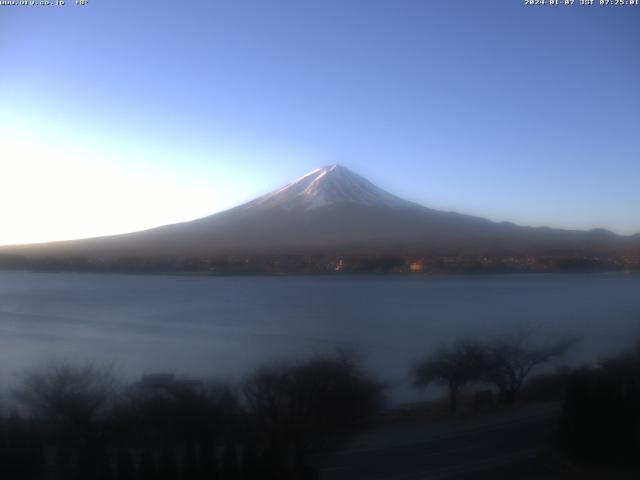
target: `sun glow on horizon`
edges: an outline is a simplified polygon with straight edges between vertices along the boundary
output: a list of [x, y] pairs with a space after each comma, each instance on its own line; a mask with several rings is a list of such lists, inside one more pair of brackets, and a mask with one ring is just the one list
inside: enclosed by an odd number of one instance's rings
[[2, 154], [2, 187], [0, 191], [0, 245], [36, 243], [125, 233], [188, 220], [208, 215], [218, 210], [223, 204], [220, 193], [171, 176], [126, 165], [126, 154], [122, 153], [118, 163], [104, 157], [106, 152], [99, 154], [46, 139], [25, 138], [5, 129], [0, 134], [0, 150]]

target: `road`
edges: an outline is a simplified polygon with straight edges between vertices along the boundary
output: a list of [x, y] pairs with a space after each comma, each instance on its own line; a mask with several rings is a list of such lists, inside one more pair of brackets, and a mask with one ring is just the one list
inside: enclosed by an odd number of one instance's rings
[[513, 411], [487, 415], [470, 419], [419, 425], [411, 424], [378, 427], [357, 437], [349, 446], [321, 457], [320, 478], [324, 480], [413, 480], [516, 479], [535, 478], [532, 464], [547, 441], [556, 424], [559, 411], [559, 404], [547, 404], [523, 408]]

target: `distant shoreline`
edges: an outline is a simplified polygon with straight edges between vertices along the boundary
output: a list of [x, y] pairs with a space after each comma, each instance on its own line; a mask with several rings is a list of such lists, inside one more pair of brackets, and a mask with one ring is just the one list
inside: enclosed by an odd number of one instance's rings
[[418, 273], [412, 272], [249, 272], [216, 272], [192, 271], [169, 271], [119, 270], [63, 269], [35, 269], [0, 267], [0, 272], [16, 272], [54, 274], [68, 274], [125, 275], [191, 277], [306, 277], [391, 277], [414, 278], [478, 277], [501, 276], [578, 275], [608, 275], [635, 276], [640, 275], [640, 269], [626, 270], [621, 269], [599, 270], [560, 270], [498, 271], [474, 271], [470, 272], [454, 271], [422, 272]]

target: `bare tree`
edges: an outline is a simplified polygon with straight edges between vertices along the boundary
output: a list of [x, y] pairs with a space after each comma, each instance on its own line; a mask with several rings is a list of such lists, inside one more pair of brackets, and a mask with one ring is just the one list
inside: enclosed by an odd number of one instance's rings
[[496, 386], [504, 402], [509, 403], [515, 402], [517, 395], [527, 378], [536, 368], [561, 356], [569, 350], [576, 342], [576, 338], [567, 337], [543, 344], [535, 344], [533, 340], [535, 329], [523, 329], [513, 334], [500, 337], [487, 345], [485, 354], [483, 379]]
[[56, 454], [59, 468], [65, 467], [67, 458], [66, 442], [78, 452], [76, 465], [79, 477], [89, 480], [97, 479], [105, 471], [106, 418], [106, 414], [117, 391], [115, 377], [111, 367], [99, 367], [91, 363], [81, 365], [77, 365], [66, 362], [51, 362], [30, 372], [25, 376], [21, 388], [16, 391], [16, 396], [37, 415], [47, 423], [57, 428]]
[[438, 383], [445, 386], [449, 393], [449, 405], [450, 413], [455, 414], [458, 406], [458, 396], [460, 389], [469, 383], [473, 382], [480, 378], [484, 370], [486, 357], [484, 348], [481, 344], [473, 342], [460, 342], [450, 347], [442, 347], [430, 357], [416, 364], [413, 370], [414, 386], [424, 388], [433, 383]]
[[305, 463], [306, 457], [327, 442], [348, 432], [358, 422], [375, 410], [381, 399], [381, 385], [370, 379], [360, 371], [354, 361], [350, 357], [337, 355], [317, 357], [304, 362], [261, 369], [248, 379], [244, 388], [244, 396], [251, 423], [257, 431], [259, 442], [267, 449], [264, 453], [270, 464], [278, 470], [278, 478], [312, 478], [313, 474]]
[[80, 432], [95, 420], [98, 415], [103, 412], [114, 398], [117, 390], [116, 378], [112, 368], [107, 366], [97, 366], [92, 363], [78, 365], [63, 361], [53, 361], [27, 373], [23, 380], [21, 387], [15, 392], [17, 397], [35, 413], [51, 420], [65, 422]]

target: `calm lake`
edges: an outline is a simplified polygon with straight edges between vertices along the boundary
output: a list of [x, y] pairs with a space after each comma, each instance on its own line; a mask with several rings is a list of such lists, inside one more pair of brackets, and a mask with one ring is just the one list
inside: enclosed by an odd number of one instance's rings
[[454, 277], [358, 276], [224, 277], [11, 272], [0, 270], [0, 387], [12, 385], [24, 370], [52, 358], [92, 360], [114, 363], [125, 376], [133, 378], [144, 373], [168, 371], [191, 376], [240, 378], [261, 363], [341, 349], [358, 351], [366, 367], [393, 385], [395, 400], [410, 400], [415, 397], [407, 372], [414, 361], [446, 342], [462, 338], [486, 338], [527, 325], [538, 325], [540, 338], [568, 333], [582, 337], [572, 356], [572, 361], [588, 360], [627, 347], [640, 337], [640, 277], [621, 274], [460, 276]]

